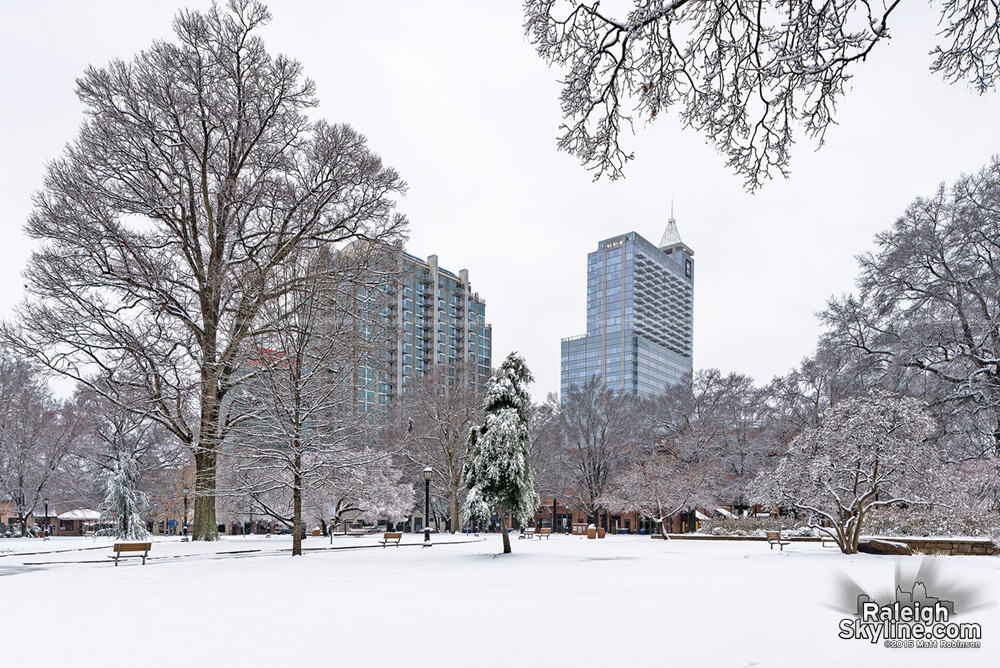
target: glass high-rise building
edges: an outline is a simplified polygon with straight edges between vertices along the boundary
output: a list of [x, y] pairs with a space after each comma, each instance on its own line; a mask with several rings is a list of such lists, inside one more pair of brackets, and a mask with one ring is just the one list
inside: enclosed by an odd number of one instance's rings
[[397, 396], [406, 392], [415, 378], [419, 378], [434, 365], [451, 368], [463, 367], [472, 386], [483, 387], [491, 374], [492, 327], [486, 322], [485, 299], [472, 290], [468, 270], [462, 269], [456, 274], [439, 266], [437, 255], [430, 255], [425, 261], [404, 251], [402, 258], [403, 270], [395, 307], [391, 310], [398, 335], [389, 356], [391, 369], [389, 396]]
[[667, 386], [682, 382], [693, 370], [693, 335], [694, 251], [681, 240], [672, 214], [658, 247], [633, 231], [599, 242], [597, 250], [588, 255], [587, 284], [587, 334], [562, 339], [561, 347], [561, 392], [564, 397], [569, 388], [595, 376], [601, 378], [606, 388], [641, 396], [652, 396], [663, 392]]
[[463, 269], [456, 274], [439, 266], [437, 255], [431, 255], [425, 260], [400, 250], [397, 259], [399, 276], [392, 286], [382, 285], [383, 298], [374, 302], [379, 310], [382, 328], [373, 335], [385, 338], [379, 365], [361, 365], [358, 370], [360, 409], [371, 411], [409, 392], [414, 384], [435, 366], [458, 373], [473, 388], [483, 388], [491, 375], [492, 326], [486, 321], [486, 300], [472, 289], [468, 270]]
[[440, 266], [436, 255], [431, 255], [425, 260], [404, 251], [401, 246], [389, 250], [352, 245], [354, 260], [370, 270], [346, 288], [352, 292], [359, 339], [365, 343], [349, 353], [354, 359], [346, 363], [356, 369], [355, 378], [358, 390], [358, 408], [364, 412], [373, 412], [410, 392], [415, 383], [435, 368], [473, 388], [483, 388], [492, 373], [492, 326], [486, 321], [486, 300], [471, 288], [468, 270], [462, 269], [457, 274]]

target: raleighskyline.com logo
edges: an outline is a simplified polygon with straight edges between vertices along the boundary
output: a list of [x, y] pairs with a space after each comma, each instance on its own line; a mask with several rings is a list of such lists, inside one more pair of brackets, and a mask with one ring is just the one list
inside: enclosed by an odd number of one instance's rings
[[889, 648], [980, 648], [982, 637], [981, 625], [977, 623], [953, 623], [954, 603], [929, 596], [923, 583], [915, 581], [912, 592], [904, 591], [897, 585], [894, 602], [882, 604], [863, 594], [857, 596], [857, 617], [853, 619], [842, 619], [839, 624], [839, 638], [847, 640], [866, 640], [874, 644], [880, 643]]

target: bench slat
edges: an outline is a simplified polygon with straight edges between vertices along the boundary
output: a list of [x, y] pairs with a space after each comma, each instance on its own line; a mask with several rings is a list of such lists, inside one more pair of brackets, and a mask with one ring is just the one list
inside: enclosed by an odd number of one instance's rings
[[[119, 558], [137, 557], [141, 559], [144, 566], [149, 551], [151, 547], [151, 543], [131, 543], [114, 543], [114, 554], [109, 556], [115, 560], [115, 566], [117, 566]], [[124, 553], [136, 553], [134, 554], [122, 554]]]
[[389, 543], [394, 541], [396, 546], [398, 546], [401, 540], [403, 534], [400, 532], [384, 532], [383, 539], [379, 541], [385, 548]]
[[782, 539], [780, 532], [770, 531], [766, 531], [766, 537], [771, 549], [773, 549], [773, 544], [778, 544], [781, 550], [783, 551], [783, 546], [790, 543], [790, 541]]

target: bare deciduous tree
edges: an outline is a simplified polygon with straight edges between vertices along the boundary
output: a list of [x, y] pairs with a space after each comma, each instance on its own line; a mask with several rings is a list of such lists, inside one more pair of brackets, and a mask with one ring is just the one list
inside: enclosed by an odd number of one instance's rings
[[766, 389], [756, 387], [750, 377], [736, 373], [724, 374], [717, 369], [704, 369], [694, 373], [691, 385], [681, 384], [668, 388], [666, 393], [651, 405], [650, 414], [656, 426], [657, 434], [675, 448], [676, 455], [683, 461], [704, 461], [706, 456], [710, 457], [718, 468], [713, 490], [718, 500], [739, 506], [746, 502], [746, 489], [757, 473], [768, 466], [771, 457], [775, 452], [774, 415]]
[[[751, 499], [762, 503], [790, 505], [809, 514], [814, 527], [832, 534], [844, 553], [856, 553], [866, 513], [875, 508], [901, 504], [915, 505], [941, 501], [949, 494], [948, 485], [939, 473], [940, 463], [935, 448], [924, 439], [933, 431], [933, 421], [923, 403], [911, 398], [897, 398], [878, 391], [867, 396], [844, 400], [828, 410], [820, 425], [805, 430], [796, 437], [776, 469], [759, 474], [750, 490]], [[833, 530], [821, 528], [823, 520], [833, 526]]]
[[247, 341], [244, 376], [228, 407], [231, 428], [223, 448], [232, 485], [225, 493], [235, 493], [255, 508], [293, 528], [293, 555], [300, 555], [304, 501], [315, 503], [309, 496], [335, 498], [333, 514], [338, 517], [349, 511], [365, 511], [375, 491], [397, 486], [400, 472], [389, 464], [395, 452], [376, 437], [382, 419], [377, 406], [364, 406], [360, 379], [384, 374], [382, 353], [387, 336], [382, 316], [391, 279], [378, 268], [389, 265], [384, 256], [392, 248], [358, 243], [332, 256], [327, 253], [311, 254], [285, 266], [284, 271], [300, 278], [300, 285], [272, 302], [262, 313], [274, 326], [267, 332]]
[[934, 197], [917, 199], [890, 229], [876, 237], [878, 251], [861, 256], [860, 294], [831, 301], [823, 316], [830, 329], [829, 339], [846, 350], [862, 354], [890, 384], [927, 399], [943, 431], [942, 445], [957, 459], [982, 456], [985, 452], [1000, 454], [1000, 236], [1000, 159], [995, 159], [976, 175], [963, 177], [950, 189], [941, 186]]
[[[545, 402], [532, 407], [531, 426], [531, 463], [535, 476], [535, 486], [543, 502], [547, 499], [551, 499], [553, 503], [551, 510], [551, 530], [556, 531], [558, 504], [563, 504], [565, 510], [566, 503], [573, 503], [575, 498], [572, 468], [563, 434], [561, 413], [562, 409], [557, 395], [550, 392]], [[539, 508], [540, 513], [546, 509]]]
[[[5, 340], [56, 371], [85, 382], [96, 375], [109, 385], [137, 382], [147, 401], [145, 415], [160, 422], [193, 451], [197, 471], [194, 524], [195, 539], [215, 539], [216, 459], [228, 429], [223, 408], [238, 379], [241, 349], [259, 332], [262, 309], [297, 285], [298, 279], [279, 269], [302, 248], [341, 245], [349, 240], [394, 238], [406, 222], [394, 212], [393, 197], [405, 188], [399, 176], [367, 148], [365, 138], [348, 125], [309, 121], [305, 111], [317, 105], [313, 82], [303, 77], [300, 63], [283, 56], [271, 57], [257, 33], [270, 14], [257, 0], [230, 0], [228, 11], [215, 6], [206, 12], [181, 11], [174, 22], [177, 42], [158, 41], [129, 62], [114, 60], [105, 68], [90, 67], [78, 81], [77, 92], [88, 116], [78, 136], [49, 168], [25, 230], [41, 243], [26, 271], [30, 298], [17, 309], [17, 323], [6, 327]], [[118, 379], [119, 368], [131, 370], [127, 380]]]
[[663, 537], [667, 538], [666, 520], [682, 512], [709, 505], [715, 502], [717, 485], [719, 478], [719, 468], [707, 452], [685, 451], [685, 445], [689, 446], [691, 442], [681, 445], [651, 444], [634, 453], [627, 468], [613, 478], [608, 490], [601, 498], [601, 503], [613, 512], [622, 513], [634, 512], [652, 521], [658, 526]]
[[626, 463], [628, 452], [637, 442], [635, 399], [628, 395], [605, 389], [599, 377], [594, 376], [580, 385], [572, 385], [566, 393], [559, 411], [565, 455], [563, 459], [569, 468], [569, 475], [572, 485], [573, 503], [597, 522], [602, 499], [608, 490], [612, 479]]
[[68, 476], [64, 466], [68, 457], [79, 444], [82, 423], [72, 402], [58, 402], [52, 398], [50, 390], [33, 366], [7, 350], [0, 350], [0, 494], [8, 498], [18, 519], [22, 535], [27, 532], [27, 519], [39, 506], [44, 498], [56, 492]]
[[471, 388], [469, 374], [476, 372], [461, 365], [453, 367], [435, 365], [412, 385], [409, 393], [397, 398], [397, 420], [402, 419], [407, 424], [409, 446], [405, 454], [415, 474], [429, 466], [434, 472], [430, 489], [448, 508], [451, 533], [461, 530], [460, 511], [464, 489], [463, 474], [468, 459], [469, 437], [470, 429], [482, 423], [482, 391]]
[[[728, 163], [753, 190], [776, 172], [787, 176], [790, 150], [797, 128], [822, 142], [851, 73], [880, 43], [889, 40], [891, 20], [900, 0], [832, 0], [825, 3], [735, 0], [631, 0], [627, 14], [618, 18], [599, 3], [574, 0], [528, 0], [525, 4], [525, 30], [544, 60], [565, 69], [561, 102], [566, 122], [558, 144], [599, 175], [617, 178], [633, 155], [621, 146], [621, 133], [632, 125], [632, 113], [644, 121], [656, 119], [678, 106], [682, 123], [705, 134], [728, 159]], [[1000, 11], [991, 0], [949, 0], [940, 4], [944, 29], [931, 68], [949, 81], [970, 80], [979, 92], [993, 90], [1000, 75]]]

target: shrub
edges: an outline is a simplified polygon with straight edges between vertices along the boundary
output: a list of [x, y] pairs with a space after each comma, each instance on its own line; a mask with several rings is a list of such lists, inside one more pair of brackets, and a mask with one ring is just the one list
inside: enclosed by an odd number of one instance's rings
[[989, 511], [972, 511], [964, 509], [960, 512], [939, 506], [931, 508], [922, 507], [900, 508], [883, 508], [871, 513], [866, 521], [866, 533], [872, 535], [925, 537], [946, 536], [986, 537], [995, 539], [1000, 536], [1000, 513]]
[[721, 518], [716, 518], [700, 521], [698, 533], [720, 536], [765, 536], [767, 531], [782, 531], [783, 535], [795, 537], [815, 535], [813, 530], [803, 524], [801, 520], [788, 517], [773, 518], [769, 517], [763, 518], [746, 517], [733, 519]]

